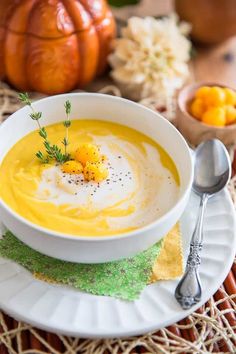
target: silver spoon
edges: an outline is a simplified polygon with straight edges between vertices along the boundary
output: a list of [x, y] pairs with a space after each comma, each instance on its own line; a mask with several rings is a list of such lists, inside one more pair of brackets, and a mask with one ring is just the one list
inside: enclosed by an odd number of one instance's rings
[[188, 256], [185, 273], [177, 286], [175, 292], [175, 297], [183, 309], [188, 309], [200, 301], [202, 292], [198, 269], [201, 262], [200, 253], [202, 248], [203, 234], [203, 221], [206, 205], [209, 198], [224, 188], [228, 182], [231, 175], [231, 165], [228, 153], [224, 145], [217, 139], [209, 140], [199, 145], [195, 152], [195, 160], [194, 173], [193, 190], [201, 197], [199, 213], [196, 225], [191, 239], [190, 248], [190, 252]]

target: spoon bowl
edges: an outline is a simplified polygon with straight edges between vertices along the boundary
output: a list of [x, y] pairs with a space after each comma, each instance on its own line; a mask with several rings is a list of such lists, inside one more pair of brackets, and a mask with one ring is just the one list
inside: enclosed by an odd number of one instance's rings
[[200, 195], [204, 193], [208, 194], [209, 196], [218, 192], [227, 184], [230, 178], [231, 174], [231, 165], [228, 153], [223, 143], [217, 139], [213, 139], [207, 141], [200, 144], [196, 150], [195, 156], [194, 175], [193, 188], [196, 193]]

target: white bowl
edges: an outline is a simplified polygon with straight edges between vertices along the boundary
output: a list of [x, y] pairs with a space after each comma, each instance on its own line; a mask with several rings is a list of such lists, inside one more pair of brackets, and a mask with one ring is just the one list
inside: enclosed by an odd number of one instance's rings
[[[0, 198], [0, 211], [1, 219], [6, 226], [10, 230], [22, 241], [37, 251], [50, 256], [68, 261], [84, 263], [97, 263], [116, 260], [134, 255], [146, 249], [161, 239], [174, 225], [178, 221], [186, 206], [190, 193], [193, 175], [193, 168], [190, 150], [180, 133], [165, 119], [160, 115], [145, 107], [124, 99], [106, 95], [87, 93], [72, 93], [45, 98], [34, 103], [36, 110], [43, 112], [44, 119], [43, 124], [47, 125], [61, 121], [64, 114], [63, 105], [68, 98], [72, 104], [72, 118], [95, 119], [116, 122], [135, 129], [147, 135], [160, 144], [172, 158], [178, 170], [180, 177], [180, 194], [177, 203], [165, 214], [160, 218], [144, 227], [128, 233], [113, 236], [97, 237], [74, 236], [60, 233], [41, 227], [23, 218], [8, 206], [4, 201]], [[29, 108], [25, 107], [15, 113], [0, 126], [0, 162], [9, 150], [17, 141], [30, 132], [36, 129], [35, 122], [28, 118]]]

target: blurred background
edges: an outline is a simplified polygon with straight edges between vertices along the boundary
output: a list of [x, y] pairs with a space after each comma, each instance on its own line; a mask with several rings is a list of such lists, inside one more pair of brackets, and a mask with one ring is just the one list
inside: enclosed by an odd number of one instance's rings
[[176, 11], [180, 19], [188, 21], [192, 25], [191, 36], [195, 50], [193, 61], [190, 63], [194, 65], [195, 72], [192, 72], [198, 80], [206, 80], [206, 76], [209, 81], [220, 81], [222, 84], [231, 85], [236, 88], [236, 66], [235, 62], [236, 52], [236, 26], [236, 4], [234, 0], [163, 0], [109, 0], [113, 6], [113, 11], [117, 19], [127, 20], [130, 16], [160, 16], [167, 15], [174, 11]]
[[[191, 113], [187, 107], [193, 98], [190, 87], [187, 96], [186, 105], [187, 114], [178, 114], [178, 95], [183, 87], [193, 82], [202, 83], [203, 86], [217, 86], [218, 95], [225, 95], [223, 91], [218, 93], [220, 86], [236, 90], [236, 11], [235, 0], [73, 0], [66, 2], [59, 0], [0, 0], [0, 73], [1, 87], [12, 89], [11, 94], [15, 98], [18, 90], [32, 92], [32, 97], [38, 98], [44, 95], [50, 95], [79, 90], [95, 91], [122, 96], [139, 102], [160, 112], [178, 126], [185, 138], [195, 146], [204, 137], [218, 137], [227, 144], [233, 145], [236, 140], [236, 107], [234, 101], [229, 109], [227, 101], [222, 100], [220, 110], [220, 118], [215, 121], [211, 119], [212, 127], [200, 124], [201, 119], [190, 120], [186, 118]], [[14, 100], [9, 103], [9, 98], [0, 95], [2, 110], [0, 119], [3, 120], [18, 107]], [[192, 137], [193, 124], [198, 138]], [[231, 116], [229, 120], [221, 119], [227, 115]], [[181, 125], [183, 116], [187, 119]], [[189, 126], [188, 132], [182, 127]], [[219, 129], [213, 129], [216, 124]]]

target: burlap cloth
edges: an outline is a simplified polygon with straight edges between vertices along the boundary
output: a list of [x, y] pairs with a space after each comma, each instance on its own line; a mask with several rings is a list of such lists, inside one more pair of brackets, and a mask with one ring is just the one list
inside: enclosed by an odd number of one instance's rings
[[[29, 325], [14, 320], [1, 312], [0, 313], [0, 354], [31, 354], [42, 353], [59, 354], [94, 353], [98, 354], [135, 353], [171, 353], [175, 354], [192, 353], [236, 353], [236, 259], [231, 270], [225, 281], [215, 295], [211, 297], [208, 302], [197, 311], [183, 320], [164, 329], [138, 337], [133, 337], [122, 339], [93, 340], [67, 337], [48, 333], [36, 329]], [[17, 98], [17, 93], [9, 88], [4, 84], [0, 84], [0, 123], [20, 107]], [[229, 189], [236, 206], [236, 177], [233, 177], [229, 185]], [[120, 92], [114, 87], [106, 87], [102, 92], [120, 95]], [[151, 101], [151, 107], [154, 108], [155, 104]], [[33, 97], [38, 98], [41, 96], [35, 94]], [[231, 152], [232, 160], [234, 155], [232, 150]], [[236, 166], [236, 162], [234, 162], [232, 167]]]

